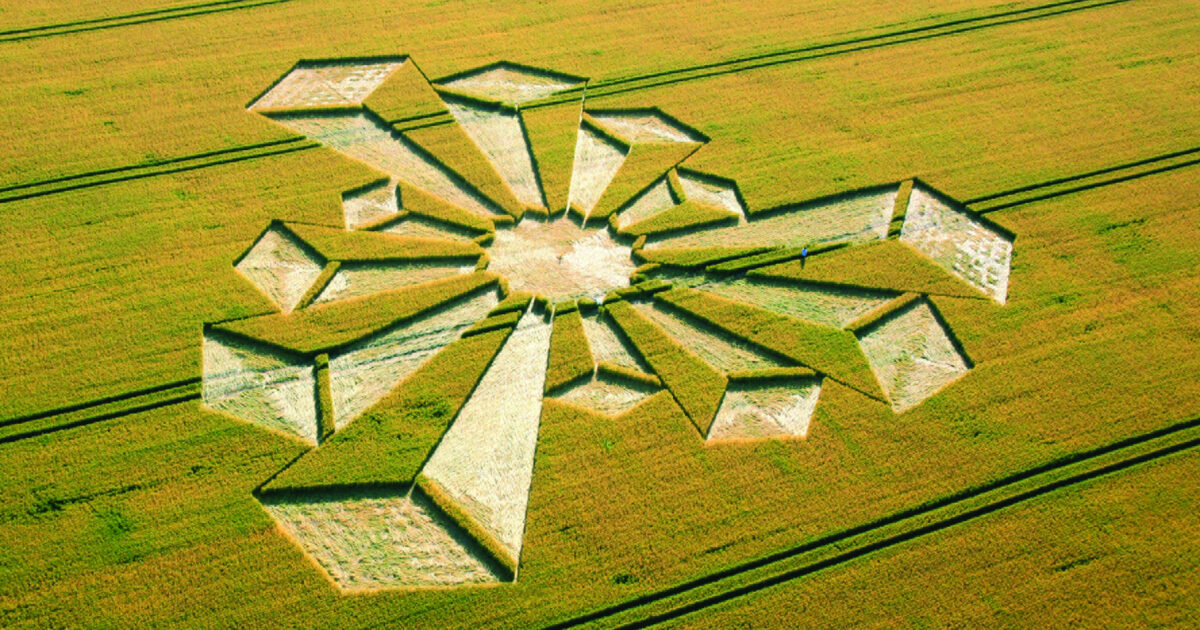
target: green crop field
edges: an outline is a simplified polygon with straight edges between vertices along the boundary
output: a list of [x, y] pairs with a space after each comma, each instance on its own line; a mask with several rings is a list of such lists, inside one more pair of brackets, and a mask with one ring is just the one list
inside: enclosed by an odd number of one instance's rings
[[411, 628], [822, 627], [1195, 627], [1200, 621], [1200, 484], [1200, 4], [1179, 0], [968, 0], [836, 2], [385, 2], [381, 0], [124, 0], [115, 3], [0, 0], [0, 270], [7, 281], [0, 314], [0, 627], [396, 627]]

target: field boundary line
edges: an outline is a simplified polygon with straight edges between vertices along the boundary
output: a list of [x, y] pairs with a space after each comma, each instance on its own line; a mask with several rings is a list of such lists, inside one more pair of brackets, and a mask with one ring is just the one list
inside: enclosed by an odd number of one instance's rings
[[[1141, 448], [1158, 448], [1160, 443], [1170, 441], [1171, 445], [1159, 448], [1175, 451], [1200, 445], [1199, 417], [1110, 443], [1059, 457], [1048, 462], [897, 511], [874, 520], [820, 537], [808, 542], [612, 605], [545, 626], [555, 630], [592, 624], [655, 605], [668, 605], [673, 601], [711, 588], [719, 592], [672, 608], [666, 612], [629, 621], [632, 625], [621, 627], [640, 627], [646, 619], [655, 619], [654, 623], [677, 616], [705, 607], [730, 599], [735, 591], [740, 596], [780, 581], [791, 579], [969, 520], [1067, 485], [1105, 474], [1108, 469], [1119, 464], [1105, 463], [1110, 456], [1121, 458]], [[790, 566], [822, 552], [838, 554], [797, 567]], [[1089, 468], [1083, 472], [1064, 478], [1055, 478], [1075, 467]], [[1139, 463], [1147, 454], [1133, 456]], [[921, 525], [920, 520], [933, 518], [932, 522]], [[983, 506], [973, 506], [972, 502], [983, 500]], [[740, 580], [752, 580], [750, 584], [736, 584]], [[756, 575], [764, 572], [770, 574], [762, 579]], [[892, 528], [901, 528], [900, 533], [891, 533]], [[761, 584], [765, 580], [775, 580], [770, 584]], [[948, 515], [938, 516], [945, 511], [953, 511]]]

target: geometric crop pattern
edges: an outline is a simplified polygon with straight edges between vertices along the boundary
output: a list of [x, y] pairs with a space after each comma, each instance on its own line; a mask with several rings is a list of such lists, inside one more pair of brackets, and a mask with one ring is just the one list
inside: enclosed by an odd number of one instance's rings
[[836, 382], [903, 414], [967, 373], [973, 367], [929, 295], [955, 295], [1006, 302], [1013, 235], [916, 179], [750, 213], [735, 181], [686, 167], [689, 156], [709, 141], [703, 133], [657, 109], [607, 110], [584, 103], [584, 78], [503, 62], [429, 82], [410, 57], [301, 61], [248, 108], [378, 173], [378, 179], [342, 194], [343, 222], [316, 226], [279, 218], [263, 228], [234, 266], [279, 312], [204, 326], [203, 401], [207, 407], [305, 442], [312, 448], [256, 491], [262, 506], [338, 587], [346, 590], [461, 585], [517, 579], [540, 420], [547, 399], [611, 416], [628, 413], [652, 396], [671, 396], [706, 442], [806, 438], [824, 387]]

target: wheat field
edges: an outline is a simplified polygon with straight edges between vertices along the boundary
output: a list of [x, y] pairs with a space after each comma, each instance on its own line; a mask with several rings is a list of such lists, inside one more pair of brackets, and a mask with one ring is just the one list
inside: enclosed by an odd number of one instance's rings
[[1200, 408], [1200, 5], [1182, 0], [680, 2], [385, 2], [381, 0], [131, 0], [64, 3], [0, 0], [0, 236], [0, 357], [0, 627], [641, 627], [1193, 627], [1200, 615], [1196, 471]]

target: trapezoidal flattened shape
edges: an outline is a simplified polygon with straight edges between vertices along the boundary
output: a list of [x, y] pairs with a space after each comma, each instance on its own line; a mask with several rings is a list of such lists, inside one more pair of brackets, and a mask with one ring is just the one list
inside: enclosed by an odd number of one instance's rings
[[406, 216], [402, 219], [390, 223], [378, 229], [379, 231], [391, 234], [424, 238], [434, 238], [459, 242], [473, 241], [474, 234], [470, 231], [450, 223], [435, 220], [413, 213]]
[[640, 193], [623, 208], [618, 215], [618, 228], [622, 229], [641, 221], [657, 215], [677, 205], [676, 201], [671, 192], [668, 179], [664, 177]]
[[500, 582], [504, 573], [479, 545], [428, 500], [414, 494], [409, 496], [348, 498], [334, 499], [315, 497], [310, 500], [268, 501], [262, 505], [283, 530], [322, 568], [338, 587], [348, 590], [400, 587], [451, 586]]
[[316, 378], [313, 363], [309, 360], [213, 331], [205, 331], [203, 341], [202, 401], [205, 406], [272, 430], [292, 435], [312, 444], [318, 441]]
[[472, 104], [465, 100], [446, 99], [446, 105], [455, 119], [484, 154], [519, 202], [530, 208], [546, 209], [546, 203], [535, 172], [529, 146], [526, 140], [520, 113]]
[[331, 355], [329, 365], [334, 421], [337, 431], [345, 428], [348, 424], [398, 385], [437, 352], [456, 339], [463, 331], [483, 318], [499, 302], [493, 291], [486, 291], [473, 297], [418, 319], [401, 323], [381, 333], [356, 342]]
[[706, 440], [711, 441], [788, 437], [806, 437], [811, 419], [818, 401], [822, 381], [819, 376], [799, 381], [730, 382]]
[[250, 106], [250, 110], [276, 110], [333, 107], [346, 107], [358, 105], [405, 62], [400, 59], [365, 62], [309, 61], [299, 63], [269, 90]]
[[726, 279], [717, 276], [686, 285], [735, 301], [760, 307], [782, 315], [844, 329], [850, 323], [893, 298], [893, 294], [850, 287], [839, 287], [777, 282], [762, 278], [738, 277]]
[[1012, 241], [1010, 237], [992, 228], [963, 209], [956, 208], [938, 195], [918, 185], [912, 191], [901, 232], [900, 240], [911, 245], [937, 264], [1001, 304], [1006, 301], [1012, 250]]
[[744, 221], [746, 214], [746, 210], [741, 200], [736, 186], [732, 181], [683, 170], [679, 171], [679, 181], [685, 197], [687, 200], [727, 210], [738, 215]]
[[500, 543], [513, 560], [520, 558], [540, 418], [551, 332], [551, 326], [532, 313], [526, 313], [497, 355], [421, 472], [431, 479], [480, 526]]
[[396, 262], [366, 262], [344, 263], [314, 300], [313, 305], [335, 300], [356, 297], [436, 280], [456, 275], [473, 273], [475, 264], [458, 264], [443, 262], [398, 261]]
[[272, 224], [234, 266], [265, 293], [285, 312], [293, 310], [322, 272], [323, 264], [309, 247], [288, 230]]
[[585, 79], [550, 71], [503, 62], [456, 75], [439, 81], [439, 85], [482, 99], [513, 104], [517, 104], [541, 99], [562, 91], [581, 86]]
[[862, 333], [859, 339], [860, 345], [883, 390], [892, 402], [893, 409], [899, 413], [916, 406], [967, 372], [969, 368], [966, 358], [960, 354], [946, 331], [925, 300], [917, 300], [911, 305], [896, 311]]
[[615, 329], [610, 318], [606, 316], [597, 315], [582, 318], [583, 326], [593, 359], [596, 364], [609, 363], [620, 367], [645, 373], [650, 373], [651, 369], [642, 357]]
[[651, 238], [646, 245], [647, 249], [667, 248], [732, 247], [798, 247], [837, 242], [857, 243], [884, 239], [893, 214], [898, 188], [868, 191], [851, 195], [813, 201], [790, 208], [751, 218], [747, 223], [729, 227], [704, 229], [660, 238]]

